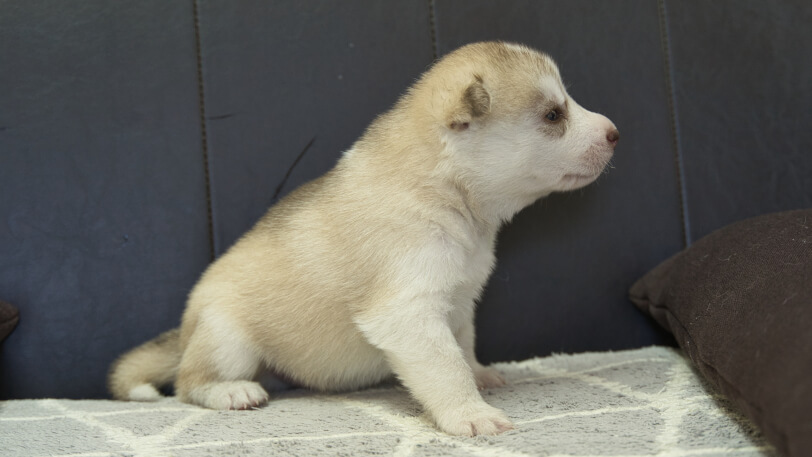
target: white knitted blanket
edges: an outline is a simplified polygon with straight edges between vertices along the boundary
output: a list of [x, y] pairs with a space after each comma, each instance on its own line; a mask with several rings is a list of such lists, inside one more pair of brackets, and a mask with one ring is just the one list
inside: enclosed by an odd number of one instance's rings
[[214, 411], [183, 404], [171, 398], [155, 403], [136, 403], [99, 400], [20, 400], [0, 402], [0, 456], [60, 456], [83, 457], [124, 456], [464, 456], [502, 457], [525, 456], [659, 456], [663, 457], [714, 456], [778, 456], [746, 419], [731, 410], [725, 400], [710, 393], [679, 351], [659, 346], [635, 350], [556, 356], [497, 365], [509, 381], [509, 386], [484, 392], [487, 402], [505, 410], [517, 428], [497, 437], [455, 438], [439, 432], [424, 418], [419, 407], [401, 387], [391, 386], [338, 395], [323, 395], [296, 389], [275, 394], [268, 406], [256, 411]]

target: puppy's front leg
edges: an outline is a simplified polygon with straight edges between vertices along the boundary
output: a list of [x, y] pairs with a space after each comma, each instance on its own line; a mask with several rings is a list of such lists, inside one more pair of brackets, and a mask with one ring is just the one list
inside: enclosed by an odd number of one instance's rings
[[449, 434], [473, 436], [479, 434], [492, 435], [511, 429], [512, 425], [503, 412], [487, 404], [482, 398], [477, 388], [474, 375], [443, 314], [435, 311], [444, 306], [416, 306], [411, 302], [408, 306], [393, 308], [372, 318], [364, 319], [359, 324], [371, 343], [384, 351], [396, 375], [433, 417], [439, 428]]
[[481, 365], [478, 361], [475, 354], [475, 331], [473, 311], [473, 304], [467, 309], [471, 310], [463, 318], [461, 326], [456, 335], [456, 338], [463, 351], [466, 360], [473, 371], [476, 381], [478, 389], [485, 389], [504, 386], [507, 382], [498, 371], [494, 368]]

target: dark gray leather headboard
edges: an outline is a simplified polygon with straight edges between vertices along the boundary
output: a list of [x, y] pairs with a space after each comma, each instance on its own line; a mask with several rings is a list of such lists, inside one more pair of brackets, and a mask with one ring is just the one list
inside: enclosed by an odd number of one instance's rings
[[377, 113], [387, 109], [434, 58], [468, 42], [489, 39], [517, 40], [550, 53], [558, 62], [570, 92], [581, 105], [610, 116], [623, 134], [611, 171], [596, 183], [576, 193], [551, 196], [524, 211], [500, 234], [499, 261], [478, 314], [478, 351], [483, 361], [518, 359], [560, 351], [620, 349], [670, 341], [628, 302], [625, 290], [643, 273], [690, 242], [727, 223], [765, 212], [812, 206], [812, 65], [808, 58], [812, 40], [809, 2], [627, 0], [609, 2], [413, 0], [173, 2], [164, 0], [59, 2], [51, 1], [0, 3], [0, 298], [20, 308], [20, 323], [0, 350], [0, 397], [105, 397], [104, 376], [109, 363], [123, 351], [177, 324], [187, 292], [211, 259], [220, 254], [280, 196], [329, 169]]

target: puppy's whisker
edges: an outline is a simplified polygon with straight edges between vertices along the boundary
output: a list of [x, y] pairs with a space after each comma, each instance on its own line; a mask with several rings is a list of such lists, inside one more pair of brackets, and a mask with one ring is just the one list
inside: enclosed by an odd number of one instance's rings
[[607, 163], [605, 167], [603, 169], [601, 173], [603, 175], [607, 174], [612, 170], [616, 168], [612, 159], [610, 159]]

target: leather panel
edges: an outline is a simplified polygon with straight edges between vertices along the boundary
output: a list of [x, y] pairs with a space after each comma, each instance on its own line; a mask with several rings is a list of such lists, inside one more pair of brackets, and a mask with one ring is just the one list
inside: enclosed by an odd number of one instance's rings
[[155, 0], [142, 0], [135, 2], [4, 2], [0, 19], [0, 177], [2, 192], [0, 211], [0, 295], [20, 309], [20, 324], [3, 344], [0, 366], [0, 398], [60, 397], [75, 398], [106, 397], [105, 373], [116, 355], [178, 324], [186, 294], [210, 258], [196, 78], [196, 61], [191, 4]]

